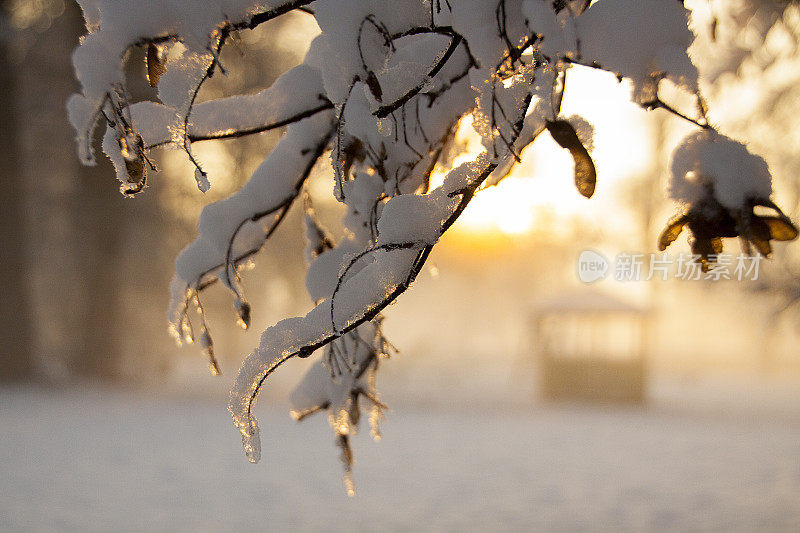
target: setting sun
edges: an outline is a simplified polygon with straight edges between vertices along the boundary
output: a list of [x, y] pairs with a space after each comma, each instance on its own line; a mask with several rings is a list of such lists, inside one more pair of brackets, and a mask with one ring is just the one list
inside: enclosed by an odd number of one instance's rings
[[[547, 133], [543, 133], [536, 142], [522, 152], [522, 160], [499, 185], [481, 190], [453, 227], [453, 234], [470, 237], [513, 236], [534, 233], [558, 233], [558, 228], [571, 220], [582, 219], [594, 220], [601, 213], [619, 209], [609, 191], [609, 184], [652, 171], [651, 162], [645, 155], [651, 153], [653, 141], [652, 127], [647, 113], [629, 102], [629, 85], [617, 81], [613, 76], [574, 66], [570, 71], [568, 88], [563, 105], [564, 115], [581, 114], [598, 130], [602, 130], [590, 152], [597, 167], [599, 188], [591, 200], [582, 197], [573, 186], [573, 162], [569, 153], [558, 146]], [[472, 127], [472, 116], [466, 116], [460, 123], [455, 140], [466, 148], [453, 161], [453, 167], [474, 159], [483, 149], [478, 135]], [[448, 169], [438, 167], [432, 176], [432, 186], [440, 186]], [[623, 120], [625, 129], [618, 127]]]

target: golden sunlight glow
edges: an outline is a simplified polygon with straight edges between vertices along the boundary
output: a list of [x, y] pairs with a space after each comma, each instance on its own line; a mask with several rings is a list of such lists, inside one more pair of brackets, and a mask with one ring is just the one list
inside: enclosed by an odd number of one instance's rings
[[[618, 82], [613, 75], [573, 66], [570, 70], [562, 113], [563, 117], [579, 114], [595, 127], [594, 148], [590, 151], [598, 170], [598, 190], [589, 201], [576, 192], [573, 182], [573, 162], [569, 152], [560, 148], [546, 132], [522, 153], [522, 160], [498, 186], [481, 189], [453, 227], [452, 233], [466, 238], [516, 236], [537, 232], [556, 233], [570, 220], [583, 219], [592, 223], [604, 213], [621, 211], [612, 190], [616, 182], [653, 171], [653, 140], [652, 123], [644, 112], [629, 101], [629, 85]], [[464, 148], [454, 160], [453, 167], [474, 159], [483, 149], [478, 134], [472, 129], [472, 116], [467, 116], [459, 123], [455, 141]], [[431, 178], [431, 187], [440, 186], [449, 168], [437, 167]]]

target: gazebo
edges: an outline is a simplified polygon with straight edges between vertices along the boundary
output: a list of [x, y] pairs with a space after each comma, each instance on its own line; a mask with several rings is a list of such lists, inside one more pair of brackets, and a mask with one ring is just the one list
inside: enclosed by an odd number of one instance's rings
[[647, 310], [589, 287], [562, 294], [536, 305], [531, 317], [531, 327], [540, 373], [541, 390], [544, 398], [554, 400], [583, 400], [640, 403], [645, 400], [647, 375], [645, 350], [647, 327]]

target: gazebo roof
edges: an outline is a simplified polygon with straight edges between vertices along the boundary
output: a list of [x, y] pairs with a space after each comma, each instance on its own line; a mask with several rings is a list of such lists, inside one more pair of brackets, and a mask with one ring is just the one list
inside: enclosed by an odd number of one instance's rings
[[548, 299], [536, 303], [533, 308], [533, 314], [538, 316], [550, 314], [629, 314], [644, 315], [648, 311], [643, 307], [596, 289], [589, 287], [569, 290], [559, 293]]

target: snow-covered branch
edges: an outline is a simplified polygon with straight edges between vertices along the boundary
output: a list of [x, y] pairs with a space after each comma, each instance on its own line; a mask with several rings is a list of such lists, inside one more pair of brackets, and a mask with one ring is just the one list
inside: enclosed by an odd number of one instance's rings
[[191, 340], [191, 326], [188, 314], [189, 306], [196, 293], [219, 279], [237, 295], [236, 306], [244, 326], [249, 324], [241, 315], [250, 313], [239, 287], [237, 264], [256, 253], [276, 229], [299, 194], [315, 163], [324, 152], [333, 133], [331, 112], [327, 111], [293, 125], [241, 190], [231, 197], [206, 207], [201, 215], [199, 224], [200, 236], [180, 254], [176, 262], [176, 275], [172, 285], [172, 303], [169, 315], [173, 333], [179, 338]]
[[[229, 407], [250, 461], [260, 458], [260, 436], [253, 406], [268, 377], [285, 362], [325, 350], [292, 397], [298, 420], [326, 409], [342, 453], [348, 490], [352, 491], [350, 436], [358, 427], [360, 396], [371, 402], [373, 423], [384, 410], [373, 381], [380, 356], [389, 350], [380, 328], [382, 310], [408, 289], [420, 272], [434, 246], [481, 189], [499, 183], [521, 159], [523, 150], [545, 131], [573, 157], [576, 189], [587, 198], [595, 192], [597, 172], [576, 128], [584, 119], [561, 116], [561, 102], [575, 64], [605, 69], [630, 82], [633, 101], [646, 109], [662, 109], [698, 127], [674, 153], [671, 194], [684, 208], [670, 223], [657, 244], [665, 248], [687, 225], [704, 268], [721, 248], [721, 238], [737, 236], [766, 256], [770, 241], [795, 239], [798, 230], [770, 199], [771, 179], [764, 160], [710, 126], [695, 67], [686, 52], [693, 39], [682, 2], [658, 0], [544, 0], [323, 0], [311, 1], [219, 0], [192, 5], [176, 0], [120, 2], [82, 0], [89, 32], [73, 59], [83, 91], [69, 102], [70, 118], [77, 131], [81, 158], [91, 164], [91, 131], [101, 118], [108, 124], [102, 148], [114, 163], [126, 194], [143, 189], [153, 148], [171, 145], [182, 148], [195, 164], [198, 186], [204, 191], [210, 183], [190, 150], [193, 142], [242, 136], [287, 126], [285, 135], [239, 192], [204, 209], [199, 222], [199, 237], [177, 257], [170, 319], [175, 334], [186, 341], [196, 337], [208, 354], [213, 372], [219, 371], [200, 299], [200, 291], [219, 280], [233, 292], [239, 322], [248, 326], [251, 312], [240, 288], [238, 266], [261, 249], [293, 205], [314, 165], [330, 151], [333, 196], [344, 205], [344, 234], [337, 239], [318, 222], [306, 191], [305, 214], [308, 267], [306, 286], [315, 307], [305, 316], [285, 319], [265, 330], [258, 347], [244, 360], [231, 392]], [[303, 62], [262, 92], [197, 103], [205, 79], [224, 70], [218, 57], [232, 32], [250, 29], [298, 8], [313, 15], [321, 30]], [[158, 87], [159, 102], [128, 103], [121, 65], [131, 46], [147, 46], [149, 82]], [[471, 162], [450, 170], [442, 185], [430, 191], [433, 169], [453, 167], [450, 146], [456, 127], [469, 116], [485, 150]], [[660, 92], [663, 81], [696, 98], [696, 109], [686, 111], [668, 103]], [[199, 329], [188, 320], [190, 306], [200, 311]], [[755, 215], [757, 205], [775, 210], [775, 216]]]

